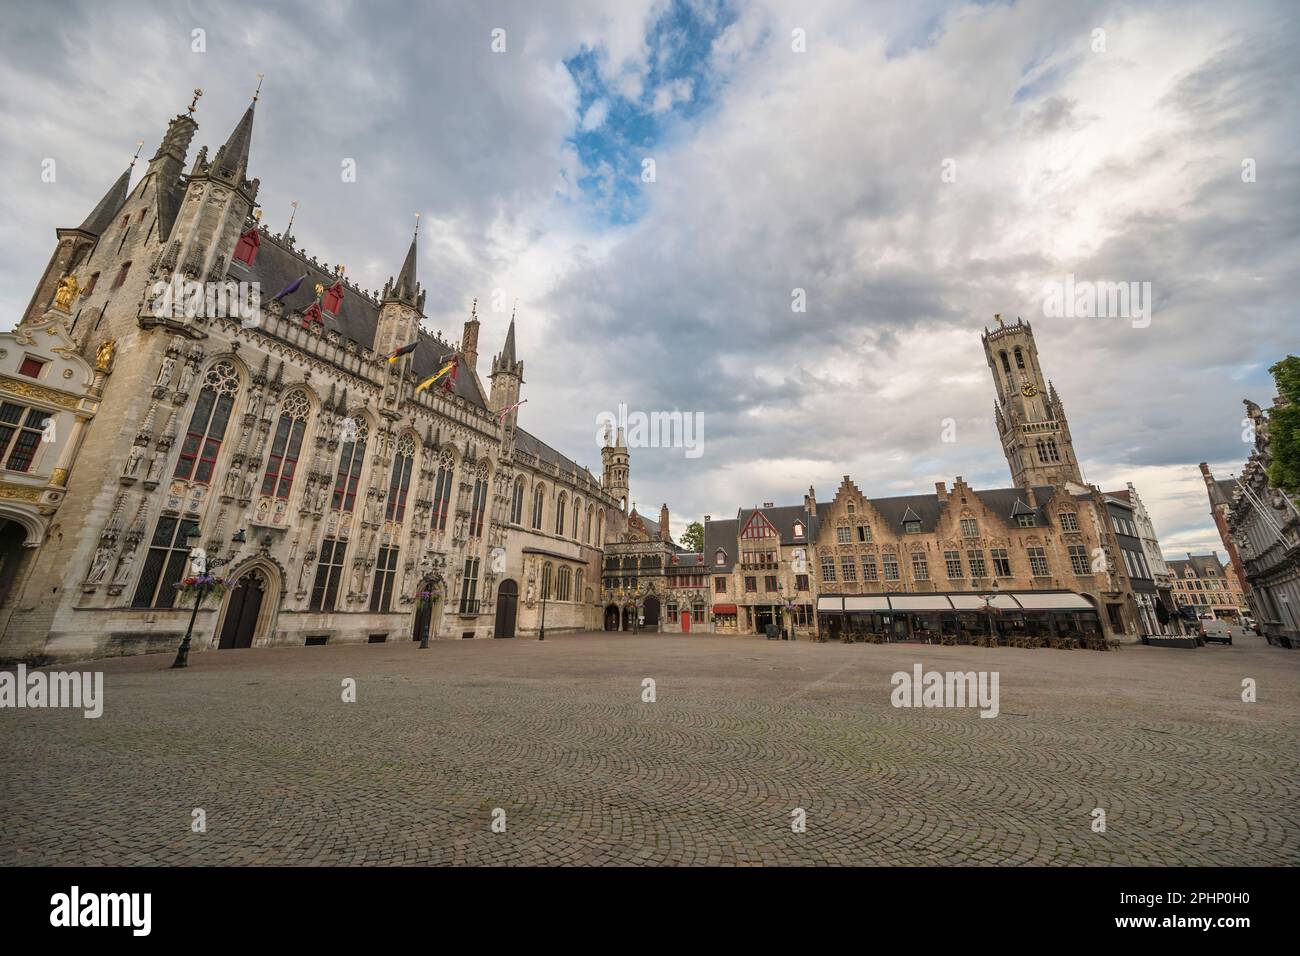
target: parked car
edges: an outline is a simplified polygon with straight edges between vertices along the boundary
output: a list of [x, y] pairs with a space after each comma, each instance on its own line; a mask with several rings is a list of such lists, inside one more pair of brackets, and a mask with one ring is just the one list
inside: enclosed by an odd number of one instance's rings
[[1201, 620], [1200, 632], [1205, 641], [1232, 645], [1232, 632], [1230, 624], [1224, 620]]

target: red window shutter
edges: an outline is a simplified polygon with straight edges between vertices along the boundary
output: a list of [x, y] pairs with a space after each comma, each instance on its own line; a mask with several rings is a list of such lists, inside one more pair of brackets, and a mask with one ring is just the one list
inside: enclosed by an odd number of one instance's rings
[[234, 253], [234, 258], [250, 266], [254, 263], [260, 243], [260, 238], [257, 228], [253, 227], [241, 234]]
[[333, 315], [337, 314], [343, 298], [343, 288], [340, 282], [337, 282], [324, 293], [322, 306], [324, 311]]

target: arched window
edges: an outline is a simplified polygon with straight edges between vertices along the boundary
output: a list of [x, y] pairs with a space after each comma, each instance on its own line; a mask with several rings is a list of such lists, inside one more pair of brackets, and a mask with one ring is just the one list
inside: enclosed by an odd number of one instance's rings
[[332, 509], [348, 513], [353, 511], [359, 479], [363, 470], [368, 429], [364, 423], [359, 423], [356, 428], [354, 440], [342, 443], [331, 505]]
[[204, 484], [210, 483], [239, 385], [238, 377], [233, 364], [228, 361], [221, 361], [214, 365], [205, 375], [174, 472], [174, 477]]
[[487, 466], [485, 462], [480, 464], [479, 470], [473, 488], [468, 534], [472, 538], [481, 537], [488, 494], [488, 480]]
[[580, 540], [581, 525], [582, 503], [580, 498], [575, 496], [573, 502], [572, 521], [571, 534], [574, 540]]
[[574, 594], [573, 597], [575, 601], [581, 601], [583, 594], [584, 572], [583, 568], [579, 567], [575, 572]]
[[1011, 371], [1010, 364], [1006, 350], [1001, 350], [999, 354], [1004, 371], [1008, 373]]
[[539, 531], [542, 527], [544, 504], [544, 498], [545, 486], [539, 483], [534, 490], [532, 528]]
[[445, 531], [454, 475], [454, 458], [448, 451], [444, 451], [440, 458], [439, 468], [436, 476], [432, 503], [431, 526], [434, 531]]
[[570, 600], [571, 594], [571, 571], [569, 567], [565, 566], [561, 566], [558, 571], [557, 578], [557, 592], [556, 599], [560, 601], [566, 601]]
[[594, 543], [599, 547], [603, 542], [603, 510], [597, 512], [596, 519], [596, 540]]
[[715, 551], [715, 566], [723, 566], [726, 562], [726, 553], [722, 548]]
[[404, 517], [415, 451], [415, 440], [410, 434], [402, 436], [398, 443], [396, 456], [392, 466], [385, 512], [386, 520], [401, 522]]
[[1014, 350], [1014, 353], [1017, 369], [1025, 369], [1024, 359], [1021, 347], [1017, 346]]
[[524, 504], [525, 480], [523, 476], [518, 476], [514, 483], [512, 497], [510, 516], [510, 524], [519, 525], [522, 523], [522, 515]]
[[561, 491], [557, 499], [555, 530], [556, 535], [562, 536], [564, 534], [565, 522], [565, 515], [567, 503], [567, 494]]
[[594, 512], [594, 505], [588, 505], [586, 516], [586, 522], [584, 530], [584, 541], [588, 544], [592, 544], [592, 531]]
[[552, 586], [552, 566], [550, 562], [546, 562], [543, 567], [542, 580], [542, 600], [548, 600], [552, 598], [551, 590]]
[[262, 495], [272, 495], [278, 499], [288, 499], [295, 474], [311, 403], [303, 392], [293, 392], [286, 397], [282, 405], [282, 411], [276, 429], [261, 489]]

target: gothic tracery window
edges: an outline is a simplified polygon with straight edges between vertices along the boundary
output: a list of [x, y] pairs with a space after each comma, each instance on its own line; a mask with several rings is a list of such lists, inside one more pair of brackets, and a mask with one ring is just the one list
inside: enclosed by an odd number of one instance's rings
[[470, 537], [477, 538], [481, 536], [482, 532], [488, 495], [488, 471], [486, 462], [481, 462], [477, 474], [473, 489], [468, 533]]
[[399, 439], [396, 456], [393, 462], [386, 505], [385, 516], [386, 520], [401, 522], [404, 517], [415, 451], [415, 441], [412, 435], [406, 434]]
[[562, 536], [564, 534], [567, 499], [567, 495], [562, 491], [557, 499], [555, 531], [556, 535]]
[[284, 401], [266, 468], [261, 491], [262, 495], [272, 495], [278, 499], [288, 499], [292, 486], [310, 407], [310, 401], [303, 392], [292, 392]]
[[432, 504], [431, 523], [432, 529], [436, 531], [443, 531], [446, 527], [454, 475], [454, 458], [449, 451], [444, 450], [440, 457], [439, 466], [436, 477]]
[[534, 493], [532, 525], [534, 530], [540, 530], [542, 526], [544, 506], [544, 500], [545, 486], [539, 483], [536, 487]]
[[520, 525], [522, 521], [522, 515], [524, 504], [525, 480], [523, 476], [518, 476], [514, 482], [512, 496], [510, 516], [510, 523], [516, 525]]
[[211, 482], [216, 463], [229, 421], [239, 386], [238, 374], [230, 361], [222, 361], [215, 364], [205, 375], [174, 472], [174, 477], [206, 484]]
[[359, 480], [363, 469], [368, 430], [364, 423], [359, 423], [356, 428], [354, 440], [342, 443], [331, 505], [332, 509], [348, 513], [353, 511]]

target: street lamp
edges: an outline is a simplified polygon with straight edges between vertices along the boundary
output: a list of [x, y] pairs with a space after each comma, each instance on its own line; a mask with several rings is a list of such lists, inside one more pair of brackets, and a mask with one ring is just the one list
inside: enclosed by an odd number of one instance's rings
[[[542, 584], [542, 628], [537, 633], [537, 640], [542, 641], [546, 641], [546, 596], [547, 588], [545, 584]], [[544, 577], [542, 580], [545, 581]]]
[[992, 642], [992, 646], [996, 646], [997, 641], [995, 633], [995, 620], [994, 616], [995, 612], [992, 602], [997, 595], [999, 588], [999, 584], [997, 580], [993, 579], [990, 585], [991, 590], [988, 592], [977, 594], [985, 603], [985, 609], [988, 615], [989, 623], [989, 635]]
[[[208, 571], [230, 563], [230, 559], [214, 559], [208, 560], [205, 556], [202, 572], [196, 575], [199, 583], [195, 590], [195, 600], [187, 630], [179, 647], [172, 668], [186, 668], [193, 630], [199, 607], [215, 583], [215, 579]], [[201, 538], [201, 534], [197, 524], [189, 523], [184, 535], [186, 543], [191, 552], [191, 571], [195, 570], [193, 563], [193, 552]], [[232, 544], [243, 544], [246, 540], [244, 532], [241, 528], [231, 539]]]
[[794, 596], [787, 591], [783, 589], [778, 592], [778, 597], [781, 603], [783, 609], [790, 621], [788, 629], [783, 626], [783, 635], [788, 634], [788, 639], [794, 640], [794, 611], [796, 606], [794, 603]]
[[430, 618], [423, 630], [419, 649], [429, 649], [430, 632], [432, 628], [434, 611], [439, 603], [437, 589], [443, 580], [440, 573], [434, 572], [429, 580], [432, 590], [429, 599], [429, 606]]

